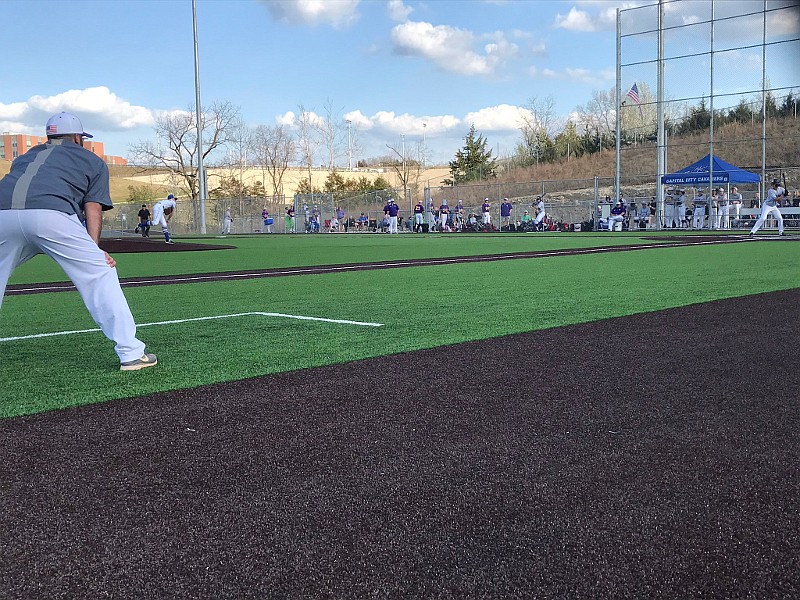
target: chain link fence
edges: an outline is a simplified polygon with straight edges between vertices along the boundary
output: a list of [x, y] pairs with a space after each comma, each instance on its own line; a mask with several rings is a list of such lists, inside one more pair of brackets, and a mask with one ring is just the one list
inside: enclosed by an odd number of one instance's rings
[[[614, 177], [607, 176], [582, 179], [517, 182], [495, 182], [424, 188], [421, 195], [395, 188], [360, 193], [308, 194], [289, 198], [279, 196], [209, 199], [206, 203], [207, 234], [223, 233], [225, 211], [231, 209], [231, 234], [296, 233], [330, 232], [334, 218], [338, 219], [340, 232], [380, 232], [384, 214], [383, 209], [389, 198], [394, 198], [400, 208], [399, 231], [411, 231], [413, 226], [413, 207], [419, 199], [427, 209], [431, 201], [437, 208], [445, 199], [450, 207], [463, 206], [465, 216], [474, 213], [480, 215], [484, 200], [489, 199], [491, 223], [499, 229], [501, 225], [500, 205], [506, 197], [512, 204], [510, 223], [520, 225], [527, 210], [533, 216], [532, 205], [538, 196], [542, 196], [549, 221], [569, 225], [581, 224], [582, 231], [594, 228], [600, 219], [608, 216], [611, 198], [615, 198]], [[655, 174], [637, 174], [622, 178], [621, 192], [629, 208], [629, 217], [643, 205], [654, 203], [656, 196]], [[176, 212], [170, 223], [171, 234], [178, 235], [199, 235], [199, 200], [179, 200]], [[138, 222], [137, 214], [142, 205], [121, 204], [104, 214], [104, 229], [132, 232]], [[731, 219], [731, 228], [751, 227], [754, 221], [753, 212], [759, 212], [758, 184], [744, 184], [737, 187], [744, 197], [739, 218]], [[787, 229], [800, 227], [800, 190], [789, 186], [790, 199], [782, 209]], [[663, 214], [654, 211], [649, 220], [650, 228], [663, 229], [666, 225]], [[779, 172], [790, 181], [800, 181], [800, 168], [783, 169]], [[691, 218], [691, 200], [694, 196], [695, 188], [686, 188], [687, 212]], [[295, 227], [285, 218], [288, 206], [295, 208]], [[267, 228], [262, 218], [262, 210], [267, 211], [273, 222]]]

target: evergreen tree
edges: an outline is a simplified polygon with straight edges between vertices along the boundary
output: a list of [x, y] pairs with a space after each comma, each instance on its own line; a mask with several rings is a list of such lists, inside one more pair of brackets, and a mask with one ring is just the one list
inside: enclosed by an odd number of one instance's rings
[[553, 142], [555, 154], [559, 159], [570, 156], [577, 157], [583, 154], [583, 149], [580, 142], [580, 138], [575, 125], [572, 121], [568, 121], [561, 132], [555, 138]]
[[496, 178], [497, 160], [492, 157], [492, 149], [487, 150], [488, 140], [481, 135], [477, 135], [473, 123], [466, 138], [464, 147], [456, 152], [455, 159], [449, 163], [451, 178], [442, 181], [446, 185], [453, 185], [467, 182]]
[[340, 174], [335, 171], [331, 171], [325, 181], [323, 191], [327, 193], [333, 193], [343, 191], [347, 189], [346, 181]]

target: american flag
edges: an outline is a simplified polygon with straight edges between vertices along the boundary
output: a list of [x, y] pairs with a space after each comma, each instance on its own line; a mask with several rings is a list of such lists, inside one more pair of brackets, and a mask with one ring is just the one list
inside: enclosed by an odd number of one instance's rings
[[58, 132], [58, 128], [56, 124], [50, 124], [52, 125], [47, 125], [46, 130], [46, 134], [49, 135], [56, 135]]
[[627, 91], [627, 96], [631, 98], [638, 107], [639, 107], [640, 117], [643, 117], [643, 114], [641, 105], [641, 101], [636, 83], [634, 82], [632, 86], [628, 92]]

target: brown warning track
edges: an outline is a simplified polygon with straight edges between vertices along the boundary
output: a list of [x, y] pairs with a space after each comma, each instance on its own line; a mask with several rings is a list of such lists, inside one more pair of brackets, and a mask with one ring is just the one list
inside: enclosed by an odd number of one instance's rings
[[799, 290], [789, 290], [350, 363], [0, 421], [0, 540], [0, 598], [734, 598], [787, 598], [800, 596], [800, 371], [783, 359], [797, 356]]
[[[655, 241], [652, 245], [643, 244], [618, 245], [587, 248], [477, 255], [419, 259], [405, 259], [364, 263], [276, 268], [271, 269], [236, 271], [129, 278], [121, 280], [122, 287], [136, 287], [158, 285], [168, 285], [287, 276], [307, 275], [435, 265], [551, 257], [641, 250], [660, 248], [736, 243], [754, 241], [745, 236], [730, 236], [687, 236], [666, 238], [662, 237], [642, 238]], [[17, 295], [76, 290], [70, 282], [45, 283], [8, 285], [6, 295]], [[800, 237], [782, 237], [771, 236], [756, 238], [760, 240], [769, 239], [776, 241], [800, 241]], [[161, 247], [185, 250], [182, 244], [167, 245], [162, 242], [156, 246]], [[209, 246], [211, 250], [221, 246]], [[151, 247], [149, 242], [142, 248]], [[184, 244], [189, 247], [195, 244]]]

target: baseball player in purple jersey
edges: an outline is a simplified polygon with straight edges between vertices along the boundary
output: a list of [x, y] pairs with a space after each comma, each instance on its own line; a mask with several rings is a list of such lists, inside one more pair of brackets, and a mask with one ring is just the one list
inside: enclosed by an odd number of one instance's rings
[[489, 198], [485, 198], [485, 199], [482, 205], [483, 224], [490, 224], [491, 220], [490, 213], [490, 205]]
[[109, 190], [109, 171], [103, 160], [83, 147], [83, 138], [92, 136], [84, 132], [81, 122], [75, 115], [63, 112], [50, 118], [46, 124], [47, 143], [35, 146], [13, 161], [10, 172], [0, 181], [0, 305], [9, 278], [14, 269], [37, 254], [44, 253], [54, 259], [74, 283], [92, 317], [106, 337], [115, 342], [115, 349], [120, 361], [120, 370], [137, 370], [157, 364], [156, 355], [144, 353], [145, 344], [136, 338], [136, 325], [119, 283], [115, 260], [99, 247], [103, 211], [113, 208]]
[[510, 224], [513, 207], [512, 203], [507, 199], [509, 198], [504, 198], [502, 203], [500, 207], [501, 215], [501, 226], [509, 226]]
[[384, 214], [388, 222], [388, 228], [387, 232], [390, 234], [394, 233], [394, 234], [398, 233], [398, 227], [397, 227], [399, 207], [395, 202], [393, 198], [390, 198], [388, 202], [384, 207]]
[[615, 205], [611, 210], [608, 220], [608, 230], [613, 232], [615, 224], [624, 222], [626, 214], [626, 210], [622, 200], [618, 200]]
[[439, 208], [440, 228], [441, 231], [444, 232], [448, 230], [447, 226], [447, 222], [449, 217], [450, 209], [446, 199], [443, 199], [441, 204]]
[[776, 218], [778, 225], [778, 235], [784, 236], [784, 225], [782, 216], [780, 210], [777, 205], [778, 201], [786, 197], [786, 192], [784, 188], [780, 186], [780, 182], [777, 178], [772, 181], [772, 187], [768, 191], [766, 197], [763, 202], [761, 215], [752, 228], [749, 235], [754, 237], [758, 229], [762, 226], [768, 215], [772, 214]]
[[422, 201], [418, 201], [414, 208], [414, 232], [418, 232], [422, 231], [422, 226], [424, 222], [424, 215], [425, 209]]

